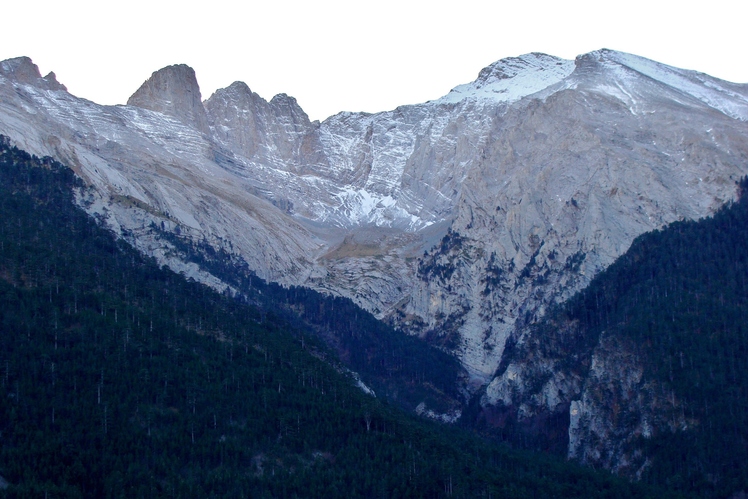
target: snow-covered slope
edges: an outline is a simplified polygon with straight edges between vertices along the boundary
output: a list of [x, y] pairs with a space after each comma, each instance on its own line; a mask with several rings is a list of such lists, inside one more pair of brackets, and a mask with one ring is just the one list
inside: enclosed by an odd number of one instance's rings
[[469, 99], [479, 101], [484, 100], [490, 103], [511, 103], [538, 92], [562, 81], [572, 73], [575, 67], [574, 62], [539, 53], [533, 53], [522, 56], [503, 59], [483, 69], [476, 81], [455, 87], [450, 93], [438, 100], [439, 103], [454, 103]]
[[587, 57], [595, 58], [612, 67], [615, 72], [623, 73], [627, 70], [632, 70], [653, 80], [700, 101], [708, 106], [736, 119], [744, 121], [748, 120], [748, 97], [746, 93], [746, 86], [723, 81], [698, 72], [682, 70], [629, 54], [607, 50], [590, 53]]

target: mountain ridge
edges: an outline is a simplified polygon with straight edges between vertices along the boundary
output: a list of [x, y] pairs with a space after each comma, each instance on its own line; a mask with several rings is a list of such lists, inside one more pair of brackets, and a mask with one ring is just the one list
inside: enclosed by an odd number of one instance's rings
[[[48, 87], [37, 77], [21, 80], [0, 64], [0, 132], [31, 153], [51, 156], [69, 164], [91, 187], [79, 201], [137, 248], [188, 275], [220, 287], [214, 278], [180, 258], [151, 228], [152, 224], [241, 256], [259, 277], [287, 285], [300, 285], [353, 299], [357, 304], [409, 334], [418, 335], [457, 357], [473, 379], [463, 387], [466, 399], [492, 381], [508, 341], [521, 341], [527, 327], [541, 318], [550, 304], [566, 299], [624, 252], [637, 235], [679, 220], [705, 217], [734, 197], [734, 181], [748, 172], [746, 107], [748, 88], [622, 53], [602, 50], [567, 61], [539, 54], [496, 62], [451, 97], [381, 113], [340, 113], [320, 122], [311, 122], [290, 96], [266, 100], [237, 83], [215, 93], [204, 104], [209, 131], [164, 113], [132, 106], [100, 106]], [[532, 85], [515, 88], [508, 83], [522, 83], [526, 75]], [[483, 98], [474, 91], [495, 88]]]

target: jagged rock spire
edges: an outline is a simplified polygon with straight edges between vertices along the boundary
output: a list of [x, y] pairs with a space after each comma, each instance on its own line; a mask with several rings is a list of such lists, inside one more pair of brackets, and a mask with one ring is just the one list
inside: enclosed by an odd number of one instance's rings
[[57, 81], [56, 76], [53, 72], [42, 78], [41, 74], [36, 64], [27, 56], [10, 59], [0, 62], [0, 74], [11, 77], [13, 80], [49, 90], [62, 90], [67, 91], [66, 87]]
[[193, 69], [186, 65], [180, 64], [165, 67], [153, 73], [128, 100], [126, 104], [162, 113], [176, 118], [185, 124], [193, 127], [206, 134], [210, 133], [207, 115], [202, 103], [200, 89]]

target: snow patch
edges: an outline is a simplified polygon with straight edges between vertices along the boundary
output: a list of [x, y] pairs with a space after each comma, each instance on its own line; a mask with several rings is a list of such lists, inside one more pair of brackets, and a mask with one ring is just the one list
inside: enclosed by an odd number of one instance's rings
[[482, 70], [478, 79], [471, 83], [455, 87], [450, 93], [435, 102], [440, 103], [456, 103], [467, 99], [476, 100], [484, 100], [502, 103], [511, 103], [538, 92], [565, 79], [574, 71], [575, 65], [574, 61], [561, 59], [543, 54], [532, 53], [515, 58], [503, 59]]
[[337, 213], [342, 215], [349, 225], [359, 225], [372, 224], [376, 226], [391, 226], [396, 223], [405, 222], [412, 231], [429, 226], [433, 223], [424, 221], [400, 207], [396, 199], [389, 195], [378, 195], [370, 192], [365, 189], [354, 189], [350, 187], [346, 187], [334, 196], [341, 202], [335, 209]]

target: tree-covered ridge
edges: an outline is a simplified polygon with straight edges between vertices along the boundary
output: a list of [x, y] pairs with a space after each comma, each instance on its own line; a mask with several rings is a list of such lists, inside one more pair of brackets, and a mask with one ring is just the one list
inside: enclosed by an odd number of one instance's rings
[[643, 360], [646, 376], [669, 387], [689, 424], [689, 430], [672, 433], [663, 432], [646, 444], [647, 452], [653, 457], [652, 466], [645, 476], [647, 480], [707, 494], [725, 495], [748, 487], [748, 294], [748, 178], [738, 184], [739, 199], [707, 220], [675, 223], [663, 230], [644, 235], [637, 239], [629, 251], [564, 308], [568, 319], [579, 322], [581, 329], [596, 337], [603, 331], [635, 346], [636, 355]]
[[72, 203], [72, 188], [76, 182], [71, 171], [52, 161], [35, 158], [0, 143], [0, 475], [10, 484], [3, 494], [12, 497], [373, 497], [640, 497], [661, 495], [624, 481], [546, 457], [517, 452], [482, 442], [458, 431], [411, 418], [357, 389], [351, 379], [318, 358], [323, 347], [310, 338], [294, 334], [286, 321], [161, 268], [103, 230]]
[[[509, 345], [511, 359], [526, 359], [530, 352], [550, 363], [568, 379], [586, 380], [580, 388], [597, 399], [596, 408], [606, 407], [612, 434], [635, 427], [638, 409], [627, 407], [623, 396], [590, 375], [594, 356], [611, 362], [617, 357], [627, 359], [624, 364], [643, 368], [638, 390], [659, 390], [648, 399], [659, 397], [659, 417], [666, 423], [630, 441], [629, 449], [641, 449], [642, 480], [684, 491], [695, 492], [704, 497], [725, 497], [748, 488], [748, 289], [748, 178], [738, 183], [739, 198], [706, 220], [677, 222], [663, 229], [640, 236], [623, 256], [593, 279], [588, 287], [548, 313], [546, 319], [536, 326], [522, 345]], [[538, 369], [537, 387], [528, 391], [536, 394], [549, 375]], [[507, 426], [502, 431], [512, 441], [523, 431]], [[561, 432], [560, 448], [568, 444], [566, 432]], [[544, 441], [536, 435], [534, 443]], [[569, 410], [567, 403], [561, 412]]]

